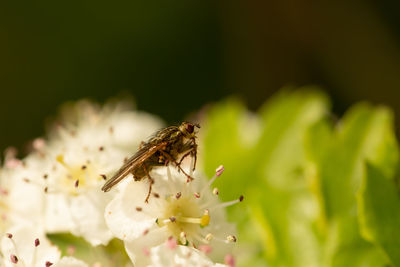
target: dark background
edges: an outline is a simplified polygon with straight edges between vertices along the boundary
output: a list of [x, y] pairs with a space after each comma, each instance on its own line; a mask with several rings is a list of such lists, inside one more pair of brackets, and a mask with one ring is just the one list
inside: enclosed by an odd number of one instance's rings
[[107, 2], [93, 1], [1, 1], [0, 6], [0, 150], [12, 145], [21, 148], [32, 138], [43, 135], [45, 119], [54, 114], [62, 102], [88, 97], [101, 102], [124, 91], [135, 97], [138, 108], [157, 114], [169, 123], [178, 122], [190, 112], [197, 110], [206, 104], [231, 95], [239, 96], [252, 109], [256, 109], [269, 96], [285, 85], [299, 86], [312, 84], [321, 86], [332, 97], [334, 113], [340, 115], [354, 102], [362, 100], [389, 105], [399, 114], [400, 62], [400, 1], [289, 1], [169, 1]]

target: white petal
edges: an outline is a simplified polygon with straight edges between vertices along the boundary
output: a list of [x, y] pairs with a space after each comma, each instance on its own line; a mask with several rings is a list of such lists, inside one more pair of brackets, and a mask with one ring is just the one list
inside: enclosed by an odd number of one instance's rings
[[160, 228], [153, 230], [146, 235], [140, 237], [134, 240], [130, 241], [124, 241], [126, 251], [128, 255], [134, 264], [134, 265], [139, 267], [141, 266], [145, 266], [150, 263], [149, 252], [152, 247], [157, 246], [161, 244], [169, 238], [169, 234], [165, 227], [164, 228]]
[[84, 262], [73, 257], [63, 257], [62, 259], [52, 266], [57, 267], [86, 267], [89, 265]]
[[[76, 223], [76, 227], [73, 228], [72, 233], [78, 236], [82, 236], [83, 237], [94, 246], [101, 244], [105, 245], [111, 240], [113, 236], [111, 232], [109, 231], [104, 218], [104, 213], [105, 207], [111, 198], [111, 194], [104, 194], [103, 192], [91, 191], [73, 198], [71, 200], [71, 211], [73, 218]], [[100, 192], [101, 198], [99, 195]]]
[[69, 202], [70, 200], [61, 194], [56, 194], [48, 193], [46, 200], [46, 210], [45, 214], [46, 226], [46, 230], [51, 233], [61, 232], [65, 232], [69, 231], [75, 227], [75, 224], [71, 214], [70, 204]]
[[141, 141], [147, 140], [151, 134], [152, 134], [162, 126], [161, 120], [154, 116], [147, 113], [141, 112], [124, 112], [116, 115], [118, 116], [113, 116], [111, 124], [112, 123], [114, 130], [115, 141], [117, 145], [123, 148], [128, 149], [137, 149], [137, 148]]
[[[11, 253], [19, 258], [19, 263], [25, 263], [25, 266], [40, 267], [45, 266], [46, 261], [53, 262], [57, 262], [61, 254], [57, 247], [51, 244], [50, 242], [45, 236], [44, 232], [38, 228], [35, 228], [30, 225], [18, 225], [20, 226], [13, 227], [7, 230], [7, 232], [12, 234], [12, 240], [6, 236], [1, 239], [1, 251], [5, 258], [5, 266], [16, 266], [9, 261]], [[39, 238], [40, 245], [35, 246], [35, 239]], [[14, 245], [12, 241], [15, 241]]]
[[[116, 197], [112, 200], [106, 208], [105, 215], [106, 221], [109, 228], [113, 233], [117, 237], [124, 240], [133, 240], [143, 235], [144, 231], [154, 226], [157, 213], [153, 216], [151, 211], [155, 208], [153, 205], [154, 201], [150, 201], [148, 204], [144, 203], [148, 190], [148, 183], [143, 181], [138, 182], [133, 182], [127, 185], [122, 191], [117, 193]], [[143, 211], [137, 211], [137, 208], [141, 208]]]
[[161, 245], [151, 249], [150, 254], [151, 264], [147, 267], [167, 267], [184, 266], [190, 267], [221, 266], [225, 266], [227, 265], [213, 263], [206, 255], [200, 251], [191, 247], [183, 246], [178, 246], [174, 248], [169, 248], [165, 243]]

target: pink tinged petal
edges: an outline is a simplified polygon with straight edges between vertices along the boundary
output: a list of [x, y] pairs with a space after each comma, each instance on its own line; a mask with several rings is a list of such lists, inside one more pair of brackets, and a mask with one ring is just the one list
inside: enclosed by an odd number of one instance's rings
[[234, 257], [230, 254], [226, 254], [224, 259], [224, 263], [229, 266], [232, 267], [236, 266], [235, 265], [235, 261]]
[[143, 254], [147, 257], [150, 255], [150, 251], [147, 247], [143, 247], [142, 250]]
[[212, 247], [208, 245], [200, 245], [199, 248], [199, 250], [205, 253], [206, 254], [208, 254], [212, 252]]
[[22, 164], [20, 160], [18, 159], [12, 158], [14, 159], [11, 159], [7, 160], [5, 165], [7, 166], [5, 167], [12, 169], [12, 168], [16, 168]]
[[146, 248], [151, 248], [163, 244], [167, 240], [170, 235], [165, 227], [163, 228], [157, 228], [152, 230], [146, 235], [141, 235], [140, 237], [133, 240], [124, 242], [126, 251], [128, 255], [136, 267], [137, 266], [146, 266], [150, 264], [150, 260], [148, 256], [145, 255], [143, 249]]
[[42, 138], [37, 138], [33, 141], [32, 145], [35, 150], [40, 150], [44, 148], [45, 146], [45, 140]]
[[167, 249], [168, 248], [170, 249], [173, 250], [177, 247], [177, 243], [176, 239], [172, 238], [174, 237], [169, 237], [167, 241], [166, 242]]
[[67, 254], [70, 255], [71, 255], [75, 254], [76, 250], [76, 247], [72, 245], [69, 245], [67, 248]]

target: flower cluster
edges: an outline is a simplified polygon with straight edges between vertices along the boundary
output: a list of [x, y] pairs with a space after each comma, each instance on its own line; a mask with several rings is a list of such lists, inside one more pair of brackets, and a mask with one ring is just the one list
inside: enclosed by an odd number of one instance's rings
[[[134, 266], [222, 266], [213, 262], [222, 262], [233, 267], [232, 244], [236, 242], [235, 227], [226, 220], [224, 208], [243, 200], [242, 196], [230, 202], [222, 203], [218, 200], [218, 188], [211, 189], [212, 182], [223, 173], [223, 166], [218, 168], [214, 177], [208, 181], [199, 172], [191, 173], [195, 179], [190, 181], [172, 165], [155, 168], [150, 172], [153, 180], [147, 179], [137, 182], [127, 178], [107, 194], [100, 190], [105, 180], [116, 172], [126, 159], [137, 150], [141, 142], [162, 126], [161, 121], [154, 116], [136, 111], [123, 105], [106, 105], [101, 107], [86, 101], [81, 101], [67, 107], [53, 126], [47, 138], [37, 138], [32, 143], [32, 152], [22, 160], [16, 158], [16, 149], [8, 149], [5, 154], [0, 180], [0, 233], [2, 237], [0, 249], [0, 266], [87, 266], [92, 263], [83, 261], [61, 251], [56, 245], [51, 243], [47, 236], [68, 233], [81, 238], [92, 246], [107, 246], [112, 239], [116, 238], [122, 240], [127, 254]], [[148, 192], [149, 184], [154, 182], [151, 195], [148, 203], [144, 201]], [[189, 162], [182, 162], [183, 168], [189, 169]], [[102, 266], [100, 261], [93, 266]], [[123, 263], [114, 262], [116, 266]]]

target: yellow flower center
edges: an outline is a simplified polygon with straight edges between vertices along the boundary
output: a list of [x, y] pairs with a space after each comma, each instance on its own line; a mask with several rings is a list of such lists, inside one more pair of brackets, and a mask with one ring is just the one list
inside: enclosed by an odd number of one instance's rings
[[[210, 222], [210, 218], [208, 210], [202, 210], [199, 206], [194, 196], [183, 196], [178, 198], [172, 195], [167, 201], [167, 205], [164, 213], [162, 217], [158, 219], [158, 225], [162, 226], [166, 225], [174, 237], [181, 241], [185, 246], [186, 240], [186, 235], [190, 240], [190, 237], [195, 237], [199, 231], [200, 227], [206, 227]], [[185, 235], [185, 242], [182, 241], [182, 233], [186, 234]]]
[[67, 192], [74, 195], [78, 195], [82, 189], [87, 189], [94, 186], [98, 185], [98, 182], [103, 179], [99, 174], [94, 171], [96, 169], [91, 162], [87, 162], [84, 164], [71, 166], [66, 163], [63, 155], [57, 155], [56, 160], [65, 168], [66, 172], [64, 172], [60, 180], [60, 183]]

